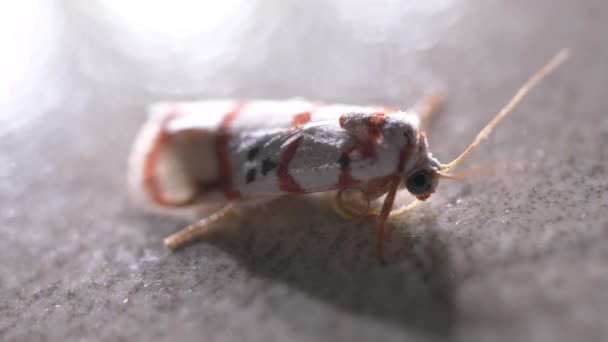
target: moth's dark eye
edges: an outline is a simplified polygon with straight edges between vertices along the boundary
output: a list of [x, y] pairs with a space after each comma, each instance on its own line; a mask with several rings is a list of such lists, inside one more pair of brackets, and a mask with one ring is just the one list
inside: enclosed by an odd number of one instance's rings
[[432, 177], [426, 170], [421, 170], [408, 177], [405, 184], [408, 191], [414, 195], [422, 195], [427, 194], [431, 190], [432, 182]]

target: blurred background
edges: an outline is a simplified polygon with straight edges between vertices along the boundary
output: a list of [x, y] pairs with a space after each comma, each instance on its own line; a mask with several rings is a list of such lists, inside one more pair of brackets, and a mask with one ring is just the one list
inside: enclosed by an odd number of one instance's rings
[[[212, 1], [25, 0], [0, 2], [0, 340], [174, 340], [276, 341], [533, 340], [540, 341], [607, 340], [606, 318], [608, 314], [608, 149], [608, 37], [608, 3], [602, 0], [478, 1], [450, 0], [422, 1], [333, 1], [234, 0]], [[317, 101], [380, 105], [407, 110], [428, 88], [445, 88], [449, 100], [442, 114], [428, 131], [432, 152], [443, 161], [455, 157], [533, 72], [563, 47], [571, 48], [572, 59], [539, 86], [472, 156], [470, 163], [486, 161], [509, 162], [519, 171], [497, 179], [444, 183], [425, 207], [395, 221], [386, 243], [390, 265], [382, 268], [374, 257], [374, 233], [368, 222], [344, 222], [325, 204], [290, 198], [256, 210], [200, 243], [174, 255], [166, 252], [161, 239], [186, 223], [145, 213], [127, 198], [126, 163], [130, 146], [151, 101], [227, 98], [278, 99], [300, 96]]]

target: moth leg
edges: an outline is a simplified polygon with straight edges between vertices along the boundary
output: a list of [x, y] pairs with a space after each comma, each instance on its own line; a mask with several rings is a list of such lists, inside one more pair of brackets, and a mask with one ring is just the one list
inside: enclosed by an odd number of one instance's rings
[[[348, 188], [339, 190], [335, 198], [334, 205], [334, 210], [343, 218], [347, 220], [368, 218], [372, 217], [376, 214], [376, 210], [374, 208], [370, 208], [370, 198], [366, 196], [364, 192], [358, 189], [352, 189]], [[344, 192], [348, 190], [359, 190], [362, 197], [365, 202], [365, 209], [357, 209], [351, 206], [346, 205], [344, 199]]]
[[376, 219], [378, 223], [376, 235], [377, 235], [377, 258], [381, 264], [386, 264], [384, 256], [384, 241], [385, 221], [389, 218], [398, 188], [399, 184], [401, 180], [399, 176], [393, 176], [391, 179], [390, 187], [389, 191], [386, 196], [379, 215], [375, 215]]
[[214, 213], [204, 218], [199, 221], [188, 226], [178, 232], [171, 235], [164, 239], [165, 246], [174, 251], [196, 240], [205, 234], [213, 224], [230, 216], [235, 213], [234, 205], [230, 203]]
[[426, 129], [436, 116], [439, 112], [445, 101], [446, 96], [444, 92], [438, 89], [427, 92], [416, 104], [412, 110], [419, 117], [422, 129]]
[[394, 210], [391, 210], [388, 217], [391, 218], [402, 214], [415, 208], [421, 204], [425, 202], [417, 199], [413, 201], [410, 204], [402, 206]]

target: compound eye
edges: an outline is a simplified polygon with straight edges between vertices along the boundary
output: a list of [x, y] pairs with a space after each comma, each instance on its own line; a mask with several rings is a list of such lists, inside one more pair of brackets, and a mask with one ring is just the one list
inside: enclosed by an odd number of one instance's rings
[[408, 177], [405, 184], [408, 191], [414, 195], [424, 195], [430, 192], [431, 190], [433, 178], [431, 174], [425, 170], [420, 170]]

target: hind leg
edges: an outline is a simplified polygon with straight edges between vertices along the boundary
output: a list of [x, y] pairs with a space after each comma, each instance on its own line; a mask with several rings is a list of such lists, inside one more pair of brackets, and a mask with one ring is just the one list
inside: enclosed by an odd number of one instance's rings
[[248, 200], [233, 202], [229, 202], [219, 209], [195, 223], [194, 223], [171, 235], [164, 239], [165, 246], [174, 251], [189, 244], [198, 240], [203, 237], [212, 229], [222, 224], [231, 218], [235, 216], [244, 210], [252, 209], [260, 206], [276, 198], [274, 197], [264, 198], [266, 199], [254, 200]]
[[204, 235], [214, 224], [234, 215], [235, 211], [234, 204], [230, 203], [221, 209], [197, 222], [187, 226], [178, 232], [171, 235], [164, 239], [165, 246], [174, 251], [186, 245], [195, 241]]
[[446, 96], [444, 92], [436, 89], [428, 92], [419, 100], [413, 108], [412, 111], [419, 117], [422, 129], [427, 129], [431, 122], [435, 119], [441, 108], [445, 102], [445, 98]]

